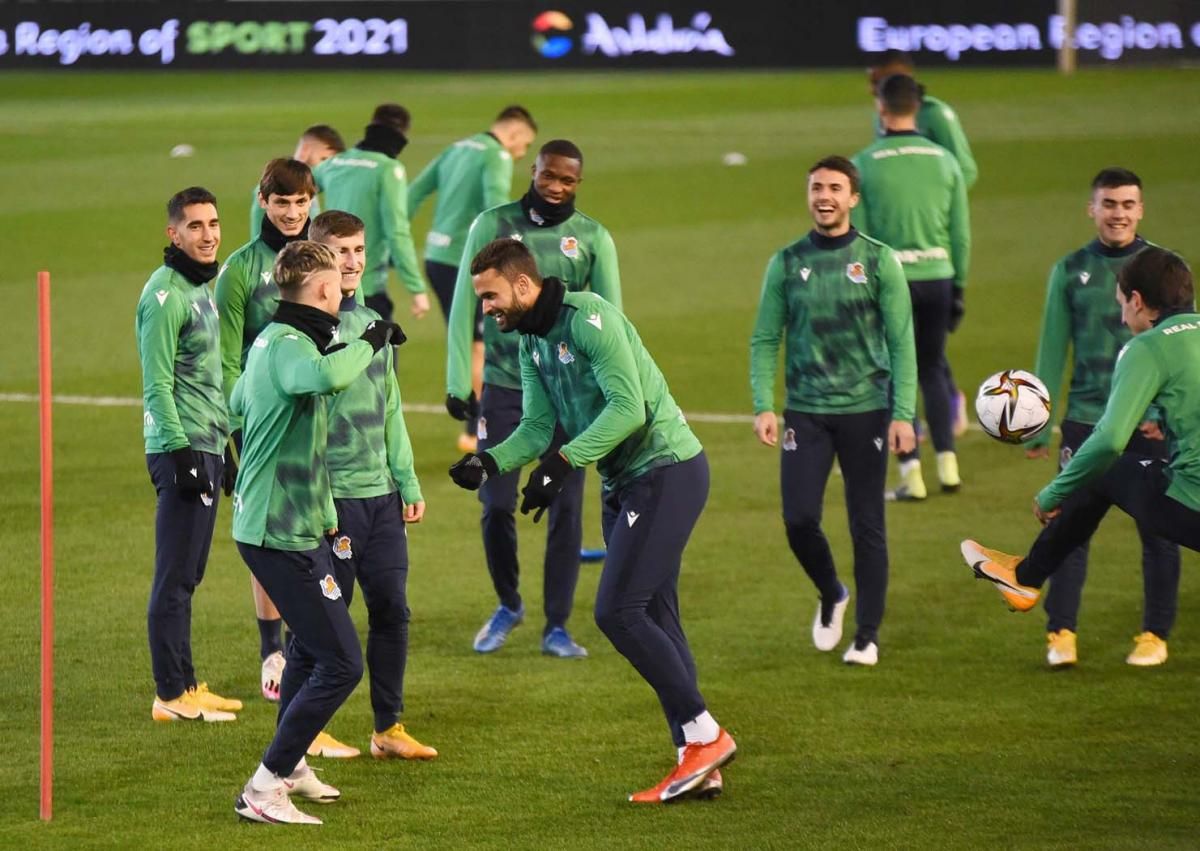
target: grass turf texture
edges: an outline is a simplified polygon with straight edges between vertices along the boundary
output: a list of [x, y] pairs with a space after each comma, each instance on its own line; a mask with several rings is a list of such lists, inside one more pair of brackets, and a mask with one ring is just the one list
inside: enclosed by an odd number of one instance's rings
[[[711, 500], [685, 557], [681, 601], [707, 700], [741, 745], [720, 802], [637, 810], [623, 796], [661, 778], [674, 756], [655, 698], [589, 619], [598, 569], [584, 566], [571, 627], [592, 658], [568, 663], [539, 656], [542, 526], [520, 520], [528, 620], [496, 656], [475, 656], [469, 641], [494, 605], [478, 539], [478, 503], [446, 479], [458, 425], [447, 417], [413, 414], [408, 418], [430, 514], [411, 534], [412, 647], [406, 687], [410, 730], [442, 752], [434, 764], [318, 761], [346, 797], [333, 807], [306, 807], [328, 820], [318, 839], [348, 847], [987, 847], [1194, 847], [1199, 808], [1192, 793], [1200, 757], [1193, 726], [1200, 653], [1195, 554], [1185, 554], [1179, 620], [1165, 669], [1137, 670], [1122, 663], [1141, 618], [1139, 551], [1131, 522], [1114, 515], [1096, 538], [1082, 614], [1079, 669], [1054, 675], [1044, 668], [1043, 614], [1013, 615], [959, 561], [958, 539], [970, 535], [1017, 552], [1036, 532], [1029, 500], [1053, 469], [974, 433], [961, 442], [962, 494], [888, 508], [892, 581], [878, 669], [849, 669], [810, 646], [814, 592], [786, 547], [779, 517], [777, 458], [742, 425], [697, 424], [713, 467]], [[245, 240], [248, 193], [265, 159], [289, 152], [301, 127], [329, 121], [353, 142], [374, 103], [399, 99], [414, 111], [413, 141], [402, 157], [412, 177], [446, 143], [479, 129], [502, 104], [517, 100], [532, 108], [546, 138], [569, 136], [588, 158], [578, 205], [612, 230], [620, 252], [627, 309], [687, 411], [748, 412], [747, 343], [763, 268], [771, 252], [806, 231], [805, 170], [821, 154], [852, 153], [870, 140], [870, 110], [860, 73], [569, 76], [321, 75], [3, 75], [0, 86], [11, 119], [0, 139], [7, 328], [0, 344], [0, 392], [36, 392], [35, 270], [49, 266], [54, 276], [56, 390], [61, 393], [140, 395], [132, 316], [139, 289], [160, 258], [165, 198], [196, 182], [222, 199], [223, 259]], [[38, 510], [36, 406], [0, 402], [0, 507], [9, 527], [0, 610], [4, 689], [0, 693], [0, 836], [6, 846], [159, 846], [199, 835], [208, 847], [256, 847], [280, 834], [236, 821], [230, 806], [270, 736], [275, 711], [258, 696], [257, 638], [248, 588], [223, 505], [207, 575], [196, 596], [192, 643], [202, 679], [248, 704], [236, 725], [154, 725], [144, 616], [153, 558], [153, 505], [135, 408], [56, 407], [58, 606], [56, 816], [49, 826], [37, 821]], [[1196, 92], [1196, 71], [1089, 71], [1067, 80], [1042, 72], [929, 72], [923, 80], [960, 111], [982, 170], [972, 197], [974, 252], [966, 320], [949, 345], [958, 378], [967, 391], [997, 368], [1032, 366], [1045, 277], [1051, 263], [1092, 236], [1084, 211], [1090, 177], [1110, 163], [1134, 168], [1147, 183], [1145, 235], [1194, 259], [1200, 113], [1183, 107]], [[443, 397], [444, 333], [438, 316], [407, 322], [403, 294], [399, 313], [411, 340], [401, 352], [405, 400], [435, 403]], [[365, 681], [330, 726], [335, 735], [366, 749], [371, 719]], [[839, 479], [830, 480], [825, 525], [846, 582], [853, 576]], [[595, 473], [589, 478], [589, 544], [598, 541]], [[745, 168], [723, 168], [720, 155], [735, 149], [749, 156]], [[174, 144], [195, 145], [192, 159], [167, 158]], [[523, 191], [529, 158], [518, 164], [514, 190]], [[415, 223], [420, 247], [429, 207]]]

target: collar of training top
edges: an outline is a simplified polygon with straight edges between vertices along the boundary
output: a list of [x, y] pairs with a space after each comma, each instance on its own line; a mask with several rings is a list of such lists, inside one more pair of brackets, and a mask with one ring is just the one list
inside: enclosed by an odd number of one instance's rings
[[529, 190], [520, 200], [521, 207], [527, 219], [539, 227], [553, 227], [569, 219], [575, 213], [574, 199], [560, 204], [552, 204], [540, 196], [531, 181]]
[[202, 263], [192, 258], [181, 249], [172, 244], [163, 249], [164, 265], [178, 272], [194, 285], [202, 285], [213, 279], [218, 274], [219, 264], [215, 261], [211, 263]]
[[399, 131], [388, 125], [377, 123], [371, 123], [365, 128], [364, 137], [355, 147], [361, 150], [381, 153], [392, 158], [397, 158], [408, 142], [407, 137]]
[[311, 219], [306, 219], [301, 231], [293, 236], [286, 236], [264, 215], [261, 228], [260, 239], [277, 254], [290, 242], [308, 239], [309, 228], [311, 223]]
[[1168, 319], [1183, 314], [1195, 313], [1195, 306], [1193, 305], [1162, 310], [1159, 315], [1152, 324], [1152, 327], [1156, 327]]
[[353, 312], [357, 307], [356, 292], [349, 295], [345, 295], [344, 294], [339, 306], [339, 313]]
[[521, 318], [515, 329], [522, 334], [530, 334], [545, 337], [555, 324], [562, 305], [566, 289], [561, 280], [556, 277], [550, 276], [543, 279], [541, 289], [533, 305]]
[[1092, 242], [1089, 247], [1092, 252], [1106, 257], [1115, 258], [1126, 257], [1136, 253], [1146, 246], [1146, 240], [1137, 234], [1132, 242], [1123, 247], [1109, 246], [1097, 237]]
[[888, 137], [897, 136], [919, 136], [921, 135], [918, 130], [912, 129], [898, 130], [886, 129], [883, 135]]
[[332, 339], [340, 320], [315, 307], [289, 301], [280, 301], [272, 321], [287, 325], [303, 333], [311, 339], [320, 351], [325, 351]]
[[820, 250], [834, 250], [844, 248], [858, 238], [859, 232], [852, 226], [847, 233], [836, 237], [831, 237], [821, 234], [815, 229], [810, 230], [809, 235], [809, 239], [816, 248]]

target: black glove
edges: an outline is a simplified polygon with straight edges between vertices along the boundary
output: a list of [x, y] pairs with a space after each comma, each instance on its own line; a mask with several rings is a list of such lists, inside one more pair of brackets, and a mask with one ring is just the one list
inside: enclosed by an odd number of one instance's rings
[[170, 452], [171, 457], [174, 464], [174, 485], [185, 495], [195, 495], [213, 492], [213, 486], [208, 477], [202, 458], [188, 446]]
[[465, 401], [451, 394], [447, 394], [445, 402], [446, 409], [452, 418], [461, 421], [479, 416], [479, 403], [473, 390]]
[[964, 288], [955, 286], [953, 290], [948, 327], [948, 332], [954, 332], [961, 322], [965, 314]]
[[226, 446], [224, 454], [224, 464], [222, 478], [222, 491], [227, 498], [233, 494], [238, 470], [238, 462], [233, 449], [234, 445], [240, 445], [241, 441], [240, 432], [235, 432]]
[[489, 476], [497, 476], [498, 468], [495, 462], [487, 452], [479, 453], [467, 453], [457, 462], [449, 468], [449, 475], [456, 484], [465, 489], [474, 491], [479, 489]]
[[377, 352], [390, 342], [394, 346], [399, 346], [407, 340], [406, 336], [398, 324], [383, 319], [375, 320], [368, 324], [360, 338], [372, 345], [373, 349]]
[[557, 451], [542, 460], [532, 472], [522, 492], [523, 498], [520, 510], [522, 514], [527, 514], [532, 510], [536, 509], [533, 519], [535, 523], [539, 521], [543, 513], [562, 489], [566, 477], [573, 469], [568, 461]]

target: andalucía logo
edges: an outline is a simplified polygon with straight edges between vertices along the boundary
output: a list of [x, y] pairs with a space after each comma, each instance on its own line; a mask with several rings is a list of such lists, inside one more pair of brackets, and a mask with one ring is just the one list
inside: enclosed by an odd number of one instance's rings
[[562, 57], [572, 49], [573, 39], [564, 33], [573, 29], [573, 22], [567, 15], [558, 11], [546, 11], [536, 17], [532, 25], [534, 33], [530, 41], [535, 50], [543, 56], [552, 59]]

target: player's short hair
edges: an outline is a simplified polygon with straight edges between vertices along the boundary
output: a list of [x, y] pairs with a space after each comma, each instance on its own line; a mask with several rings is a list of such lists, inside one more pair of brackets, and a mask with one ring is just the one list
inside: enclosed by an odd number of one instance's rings
[[541, 277], [532, 253], [521, 241], [505, 237], [494, 240], [483, 247], [471, 261], [470, 274], [474, 276], [489, 270], [495, 270], [508, 281], [514, 281], [519, 275], [524, 274], [537, 284], [541, 284]]
[[851, 192], [855, 194], [859, 193], [860, 179], [859, 172], [855, 165], [846, 157], [838, 155], [830, 155], [819, 160], [809, 168], [808, 175], [810, 176], [817, 170], [824, 169], [836, 171], [845, 175], [849, 181]]
[[314, 241], [322, 241], [330, 237], [345, 238], [364, 232], [365, 228], [364, 222], [358, 217], [351, 213], [339, 210], [328, 210], [321, 213], [312, 219], [309, 230], [309, 238]]
[[312, 139], [321, 143], [338, 154], [346, 150], [345, 142], [339, 132], [331, 126], [324, 124], [309, 126], [302, 134], [302, 138]]
[[554, 155], [576, 160], [583, 166], [583, 156], [581, 151], [573, 142], [563, 139], [554, 139], [543, 144], [539, 150], [539, 156]]
[[217, 205], [217, 200], [215, 195], [207, 189], [197, 186], [192, 186], [175, 193], [168, 201], [166, 206], [168, 221], [172, 223], [179, 223], [184, 217], [184, 211], [187, 206], [195, 204], [210, 204]]
[[514, 121], [518, 121], [523, 123], [536, 133], [538, 127], [530, 112], [525, 107], [518, 105], [509, 105], [500, 111], [495, 120], [496, 123]]
[[407, 134], [411, 125], [411, 114], [406, 108], [399, 104], [393, 103], [385, 103], [377, 106], [372, 115], [371, 123], [385, 125], [402, 134]]
[[1092, 190], [1103, 188], [1116, 188], [1124, 186], [1135, 186], [1141, 189], [1142, 185], [1141, 179], [1132, 171], [1118, 167], [1109, 167], [1101, 170], [1092, 181]]
[[310, 277], [317, 272], [326, 271], [338, 271], [338, 256], [330, 247], [311, 240], [297, 240], [286, 244], [277, 257], [273, 268], [272, 277], [285, 300], [292, 300]]
[[913, 115], [919, 110], [923, 94], [922, 90], [914, 78], [906, 74], [893, 74], [881, 80], [876, 89], [876, 95], [882, 103], [886, 112], [894, 116], [902, 116]]
[[1194, 310], [1195, 304], [1194, 282], [1190, 268], [1178, 254], [1157, 246], [1148, 246], [1139, 252], [1124, 265], [1118, 274], [1118, 285], [1124, 297], [1128, 300], [1134, 291], [1139, 292], [1145, 305], [1152, 310], [1171, 311], [1182, 309]]
[[311, 170], [308, 165], [301, 161], [289, 158], [276, 158], [266, 164], [259, 183], [259, 194], [266, 201], [272, 194], [284, 196], [307, 194], [310, 198], [316, 196], [316, 186]]
[[914, 61], [908, 52], [897, 49], [889, 49], [873, 55], [868, 67], [874, 69], [890, 67], [903, 67], [911, 70], [915, 69]]

